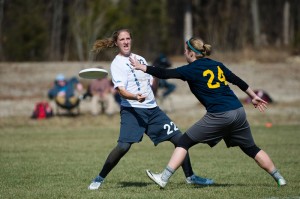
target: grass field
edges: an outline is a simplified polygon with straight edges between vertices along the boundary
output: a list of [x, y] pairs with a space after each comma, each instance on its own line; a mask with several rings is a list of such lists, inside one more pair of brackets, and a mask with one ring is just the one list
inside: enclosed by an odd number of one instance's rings
[[164, 190], [158, 188], [145, 174], [146, 168], [159, 172], [165, 167], [173, 150], [172, 145], [167, 142], [154, 147], [148, 137], [144, 137], [143, 142], [134, 145], [128, 153], [108, 176], [105, 183], [101, 189], [96, 191], [88, 191], [87, 187], [92, 179], [97, 175], [111, 149], [115, 146], [119, 131], [119, 117], [108, 118], [104, 116], [95, 117], [89, 116], [80, 116], [75, 118], [63, 117], [57, 117], [47, 120], [38, 121], [16, 117], [2, 118], [0, 124], [1, 129], [0, 134], [0, 198], [147, 198], [270, 198], [274, 199], [281, 198], [300, 198], [300, 158], [299, 154], [300, 148], [300, 125], [279, 126], [275, 125], [271, 128], [260, 125], [252, 126], [253, 135], [258, 145], [268, 152], [289, 183], [286, 187], [278, 187], [273, 179], [237, 148], [226, 149], [223, 142], [212, 149], [205, 145], [195, 145], [190, 151], [194, 172], [203, 176], [213, 178], [217, 184], [210, 187], [186, 185], [182, 169], [178, 170]]

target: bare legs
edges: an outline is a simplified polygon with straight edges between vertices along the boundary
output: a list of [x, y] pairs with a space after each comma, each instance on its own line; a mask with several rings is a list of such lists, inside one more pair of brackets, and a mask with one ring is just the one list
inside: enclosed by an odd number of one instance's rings
[[256, 155], [254, 158], [254, 159], [258, 165], [270, 174], [274, 179], [277, 182], [278, 186], [284, 186], [287, 184], [285, 179], [284, 179], [276, 168], [270, 157], [269, 157], [267, 153], [262, 150], [260, 150]]
[[185, 149], [180, 147], [176, 147], [172, 155], [170, 161], [169, 159], [168, 167], [172, 168], [173, 170], [177, 170], [181, 165], [183, 161], [184, 160], [187, 153], [187, 149], [186, 151]]
[[[257, 154], [254, 159], [259, 166], [269, 173], [272, 172], [275, 168], [275, 166], [268, 154], [262, 150], [260, 150]], [[169, 161], [168, 166], [174, 170], [177, 170], [181, 165], [187, 153], [187, 152], [184, 148], [178, 147], [177, 146], [173, 153], [170, 160]]]
[[270, 173], [275, 170], [275, 166], [271, 159], [268, 155], [267, 153], [262, 150], [260, 150], [256, 155], [254, 159], [259, 166], [269, 173]]
[[[261, 150], [255, 155], [254, 159], [259, 166], [270, 174], [275, 180], [277, 182], [278, 186], [282, 186], [286, 185], [286, 181], [285, 180], [280, 174], [278, 170], [276, 169], [274, 164], [268, 154], [262, 150]], [[168, 181], [169, 179], [173, 174], [181, 165], [187, 153], [186, 149], [180, 147], [176, 147], [166, 168], [160, 175], [162, 175], [158, 177], [160, 178], [164, 181], [163, 184], [165, 185], [159, 185], [163, 187], [164, 187]], [[157, 182], [154, 178], [156, 178], [155, 175], [154, 175], [150, 172], [152, 176], [151, 178], [148, 173], [148, 175], [151, 179]], [[149, 173], [149, 171], [146, 172]]]

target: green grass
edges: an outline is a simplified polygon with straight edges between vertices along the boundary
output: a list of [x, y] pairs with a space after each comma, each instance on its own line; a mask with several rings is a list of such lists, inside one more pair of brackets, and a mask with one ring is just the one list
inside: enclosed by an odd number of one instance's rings
[[[122, 159], [114, 170], [109, 174], [100, 190], [94, 191], [86, 190], [89, 183], [98, 173], [111, 149], [115, 146], [119, 131], [119, 120], [117, 116], [111, 119], [100, 115], [100, 117], [54, 118], [49, 120], [37, 121], [21, 118], [14, 118], [4, 119], [0, 124], [0, 198], [133, 198], [243, 198], [300, 198], [300, 171], [299, 167], [300, 159], [299, 153], [300, 149], [300, 125], [282, 126], [274, 125], [271, 129], [263, 126], [253, 126], [252, 131], [257, 144], [269, 154], [288, 182], [288, 186], [279, 188], [273, 179], [237, 148], [227, 149], [223, 142], [212, 149], [206, 145], [195, 145], [190, 151], [194, 172], [203, 176], [213, 178], [217, 184], [207, 187], [192, 186], [185, 183], [183, 172], [180, 168], [171, 179], [164, 191], [150, 181], [145, 173], [145, 169], [150, 169], [159, 172], [165, 167], [173, 150], [173, 146], [167, 142], [154, 147], [148, 137], [144, 137], [142, 142], [134, 145], [126, 156]], [[187, 124], [184, 128], [188, 128]]]

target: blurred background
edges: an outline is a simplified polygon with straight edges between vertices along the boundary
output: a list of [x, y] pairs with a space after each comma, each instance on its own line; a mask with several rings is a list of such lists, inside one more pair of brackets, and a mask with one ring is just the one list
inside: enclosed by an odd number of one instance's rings
[[[0, 198], [161, 198], [199, 198], [200, 193], [205, 198], [239, 198], [300, 199], [299, 175], [300, 127], [300, 0], [0, 0], [0, 180]], [[114, 147], [119, 133], [120, 119], [118, 110], [114, 114], [102, 112], [103, 106], [93, 106], [92, 98], [86, 95], [91, 87], [91, 81], [79, 77], [78, 72], [82, 69], [100, 66], [108, 71], [112, 60], [117, 52], [113, 49], [104, 51], [96, 55], [90, 52], [95, 40], [110, 37], [114, 31], [125, 27], [131, 30], [133, 38], [133, 52], [142, 56], [151, 64], [162, 53], [170, 59], [172, 69], [186, 64], [183, 51], [185, 41], [194, 35], [200, 37], [207, 43], [212, 45], [212, 58], [221, 62], [250, 85], [252, 89], [264, 94], [272, 99], [265, 113], [261, 113], [250, 104], [246, 94], [235, 85], [229, 84], [244, 106], [258, 146], [262, 145], [278, 165], [290, 185], [281, 190], [266, 175], [261, 175], [260, 170], [236, 149], [224, 150], [226, 146], [222, 143], [212, 150], [208, 147], [199, 145], [189, 151], [193, 160], [193, 167], [205, 176], [212, 177], [218, 185], [209, 187], [177, 187], [182, 185], [182, 175], [175, 175], [172, 187], [164, 191], [154, 190], [149, 180], [144, 178], [144, 170], [148, 168], [162, 169], [174, 147], [166, 143], [154, 148], [150, 140], [145, 135], [143, 142], [133, 147], [132, 151], [118, 167], [100, 192], [90, 192], [86, 189], [97, 169], [100, 160], [104, 160], [109, 150]], [[157, 92], [157, 101], [160, 106], [183, 132], [205, 114], [206, 110], [192, 94], [186, 82], [174, 79], [168, 80], [171, 93], [168, 97], [162, 89]], [[68, 80], [77, 78], [76, 87], [83, 87], [72, 110], [76, 116], [64, 114], [70, 109], [59, 110], [53, 99], [49, 99], [49, 92], [63, 75]], [[54, 114], [47, 119], [43, 107], [36, 118], [32, 119], [36, 109], [40, 103], [44, 104], [49, 103]], [[95, 107], [101, 109], [97, 115], [93, 111]]]
[[252, 50], [256, 51], [262, 49], [279, 50], [293, 55], [300, 53], [300, 0], [294, 0], [193, 0], [182, 1], [176, 0], [67, 0], [0, 0], [0, 61], [65, 61], [110, 60], [113, 55], [109, 52], [102, 53], [97, 57], [90, 53], [91, 47], [95, 40], [110, 37], [115, 30], [122, 28], [128, 28], [133, 32], [134, 50], [148, 59], [153, 60], [159, 51], [169, 56], [183, 55], [183, 41], [194, 35], [203, 38], [205, 42], [211, 44], [216, 52], [234, 52]]
[[[47, 94], [57, 74], [63, 73], [66, 78], [77, 77], [86, 91], [91, 81], [80, 79], [77, 74], [82, 69], [97, 65], [109, 70], [110, 63], [116, 53], [113, 49], [104, 51], [97, 55], [90, 52], [95, 40], [110, 37], [114, 31], [123, 28], [127, 28], [131, 30], [133, 38], [133, 52], [142, 55], [151, 64], [160, 53], [164, 54], [171, 60], [171, 67], [177, 67], [186, 63], [183, 55], [184, 41], [193, 36], [199, 36], [207, 43], [212, 45], [213, 52], [211, 57], [222, 62], [248, 83], [254, 89], [261, 89], [267, 92], [275, 102], [268, 111], [273, 117], [273, 122], [290, 123], [300, 123], [300, 117], [300, 80], [300, 0], [188, 0], [184, 1], [174, 0], [47, 0], [0, 0], [0, 117], [13, 116], [30, 116], [36, 102], [49, 100]], [[158, 101], [163, 109], [170, 112], [171, 116], [176, 119], [177, 115], [188, 114], [199, 117], [199, 111], [206, 111], [198, 107], [199, 103], [191, 93], [185, 82], [176, 80], [168, 80], [177, 88], [163, 104], [158, 95]], [[247, 114], [253, 113], [254, 120], [260, 122], [270, 119], [261, 120], [257, 115], [257, 111], [250, 106]], [[89, 109], [88, 100], [83, 100], [80, 105], [82, 113]], [[239, 98], [246, 98], [245, 94], [235, 87], [231, 86]]]

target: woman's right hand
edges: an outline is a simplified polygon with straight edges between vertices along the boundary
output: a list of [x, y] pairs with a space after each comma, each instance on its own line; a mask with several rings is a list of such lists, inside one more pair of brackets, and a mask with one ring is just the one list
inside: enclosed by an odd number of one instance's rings
[[144, 102], [147, 96], [146, 96], [142, 94], [137, 94], [136, 97], [138, 102], [142, 103], [143, 102]]

